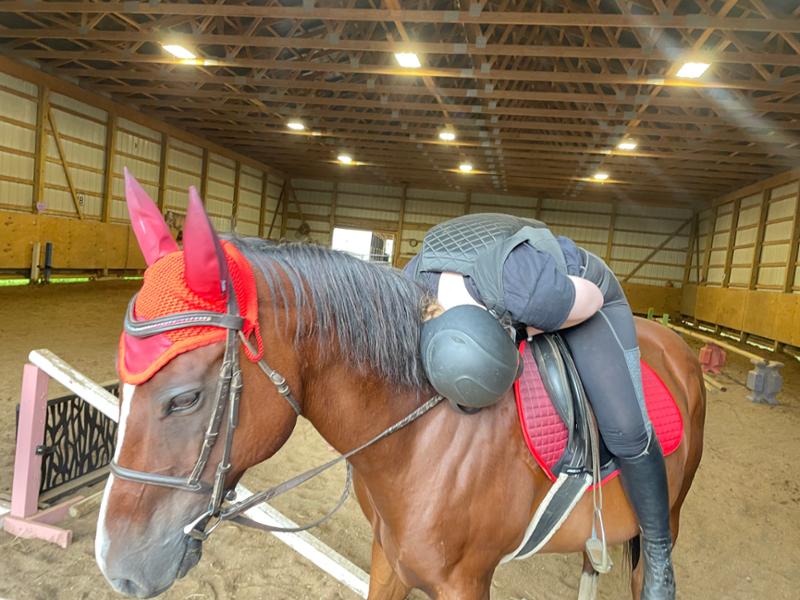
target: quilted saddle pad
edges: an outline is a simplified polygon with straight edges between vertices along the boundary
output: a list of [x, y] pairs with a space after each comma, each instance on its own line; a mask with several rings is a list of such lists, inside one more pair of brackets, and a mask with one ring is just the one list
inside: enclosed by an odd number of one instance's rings
[[[568, 440], [568, 428], [553, 405], [546, 390], [535, 361], [524, 340], [518, 348], [523, 357], [524, 369], [522, 376], [516, 381], [514, 386], [517, 408], [524, 438], [529, 449], [535, 460], [552, 481], [557, 477], [552, 470], [565, 451]], [[679, 446], [683, 436], [683, 420], [675, 401], [665, 384], [651, 367], [642, 360], [641, 365], [646, 407], [665, 457], [674, 452]], [[619, 473], [616, 469], [601, 482], [607, 482]]]

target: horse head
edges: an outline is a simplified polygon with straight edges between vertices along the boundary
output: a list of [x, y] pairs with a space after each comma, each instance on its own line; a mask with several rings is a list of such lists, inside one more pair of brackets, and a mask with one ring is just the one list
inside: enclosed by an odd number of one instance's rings
[[[201, 555], [201, 541], [187, 532], [187, 526], [206, 518], [217, 468], [224, 461], [231, 400], [230, 386], [237, 386], [245, 376], [249, 383], [241, 388], [238, 405], [240, 418], [227, 455], [230, 469], [222, 474], [224, 490], [232, 488], [247, 468], [270, 457], [288, 438], [296, 422], [296, 414], [266, 377], [248, 376], [258, 370], [254, 360], [260, 356], [261, 343], [258, 320], [260, 288], [265, 284], [250, 269], [247, 260], [228, 242], [222, 242], [215, 233], [196, 190], [190, 189], [182, 249], [177, 246], [158, 208], [132, 176], [125, 171], [126, 199], [134, 232], [148, 266], [141, 291], [131, 303], [119, 350], [119, 376], [124, 383], [114, 464], [118, 470], [107, 479], [96, 534], [96, 560], [105, 577], [117, 591], [130, 596], [151, 597], [163, 592], [197, 563]], [[238, 332], [219, 326], [201, 326], [136, 333], [138, 323], [163, 323], [164, 317], [217, 313], [221, 317], [233, 308], [242, 321], [243, 334], [256, 341], [255, 347], [248, 345], [240, 359]], [[276, 342], [270, 349], [270, 359], [291, 380], [296, 372], [292, 355]], [[147, 481], [123, 473], [145, 474]], [[209, 436], [217, 421], [217, 436]], [[232, 338], [235, 349], [227, 351]], [[223, 376], [227, 368], [228, 388]]]

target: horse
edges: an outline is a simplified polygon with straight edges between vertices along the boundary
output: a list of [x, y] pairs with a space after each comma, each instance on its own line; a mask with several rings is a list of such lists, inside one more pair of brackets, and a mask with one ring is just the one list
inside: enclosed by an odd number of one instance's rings
[[[252, 267], [265, 360], [284, 380], [298, 411], [257, 364], [244, 355], [237, 359], [242, 376], [238, 423], [228, 449], [215, 443], [199, 474], [203, 491], [182, 489], [112, 474], [106, 484], [97, 526], [95, 559], [112, 588], [129, 596], [152, 597], [167, 589], [201, 560], [202, 538], [186, 532], [206, 511], [215, 464], [223, 465], [224, 490], [232, 489], [247, 469], [268, 459], [289, 439], [300, 413], [338, 453], [346, 453], [409, 415], [435, 394], [425, 378], [418, 351], [421, 326], [433, 300], [398, 271], [379, 267], [322, 247], [302, 244], [276, 244], [249, 237], [219, 242], [199, 202], [189, 203], [183, 250], [165, 237], [156, 208], [140, 198], [138, 206], [150, 212], [151, 219], [131, 218], [149, 265], [182, 251], [187, 277], [198, 254], [204, 254], [203, 275], [218, 286], [223, 268], [207, 269], [219, 256], [220, 242], [235, 247]], [[484, 600], [490, 597], [491, 578], [501, 560], [519, 545], [528, 523], [552, 484], [525, 447], [512, 392], [491, 407], [466, 416], [440, 402], [413, 422], [349, 457], [357, 500], [373, 531], [369, 600], [400, 600], [416, 588], [438, 600]], [[192, 471], [215, 407], [214, 399], [228, 342], [217, 341], [177, 355], [141, 384], [124, 386], [114, 461], [128, 470], [177, 479]], [[666, 458], [673, 538], [678, 538], [680, 512], [701, 459], [706, 394], [699, 362], [680, 336], [653, 321], [636, 320], [642, 355], [676, 398], [685, 426], [680, 448]], [[604, 520], [608, 544], [624, 544], [629, 548], [632, 598], [639, 599], [643, 570], [636, 556], [638, 523], [617, 478], [604, 485]], [[581, 553], [592, 527], [592, 495], [585, 495], [541, 552]], [[596, 593], [597, 574], [584, 554], [580, 598], [592, 598]], [[218, 434], [225, 437], [232, 423], [224, 422]]]

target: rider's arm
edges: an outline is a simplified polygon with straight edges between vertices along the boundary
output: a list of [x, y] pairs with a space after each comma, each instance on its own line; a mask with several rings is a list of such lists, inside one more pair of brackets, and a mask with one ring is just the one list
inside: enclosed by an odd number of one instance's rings
[[[604, 301], [602, 293], [594, 283], [576, 276], [568, 276], [575, 289], [575, 298], [572, 307], [564, 321], [558, 329], [564, 329], [578, 324], [586, 320], [595, 314], [603, 305]], [[531, 326], [526, 327], [529, 337], [543, 332], [542, 330]]]

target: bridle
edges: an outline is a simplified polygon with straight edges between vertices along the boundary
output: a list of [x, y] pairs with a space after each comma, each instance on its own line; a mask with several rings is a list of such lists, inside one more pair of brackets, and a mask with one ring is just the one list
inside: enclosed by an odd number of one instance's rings
[[[343, 505], [349, 494], [353, 468], [348, 461], [345, 487], [336, 505], [319, 520], [301, 527], [285, 528], [266, 525], [248, 518], [242, 513], [257, 505], [290, 490], [413, 422], [441, 402], [443, 396], [435, 395], [407, 416], [363, 444], [336, 458], [301, 474], [279, 485], [235, 503], [235, 490], [225, 488], [225, 480], [231, 468], [230, 458], [235, 428], [238, 424], [240, 398], [243, 385], [241, 369], [239, 365], [239, 342], [246, 346], [252, 355], [256, 354], [243, 332], [244, 320], [240, 315], [234, 287], [228, 277], [226, 313], [210, 311], [187, 311], [138, 322], [134, 316], [135, 295], [130, 302], [123, 322], [126, 335], [141, 338], [189, 327], [218, 327], [226, 330], [226, 345], [217, 385], [216, 399], [197, 460], [190, 474], [184, 477], [141, 471], [121, 466], [113, 459], [110, 464], [111, 473], [121, 479], [143, 484], [162, 486], [194, 493], [211, 493], [206, 511], [184, 527], [185, 534], [202, 541], [222, 522], [228, 520], [264, 530], [289, 532], [306, 530], [325, 522]], [[257, 364], [298, 416], [302, 416], [300, 405], [294, 397], [284, 377], [261, 358]], [[201, 476], [208, 463], [210, 455], [220, 436], [221, 426], [227, 408], [227, 424], [222, 453], [214, 474], [213, 485], [202, 481]], [[210, 527], [206, 527], [211, 519], [217, 519]], [[230, 503], [223, 507], [225, 500]]]

